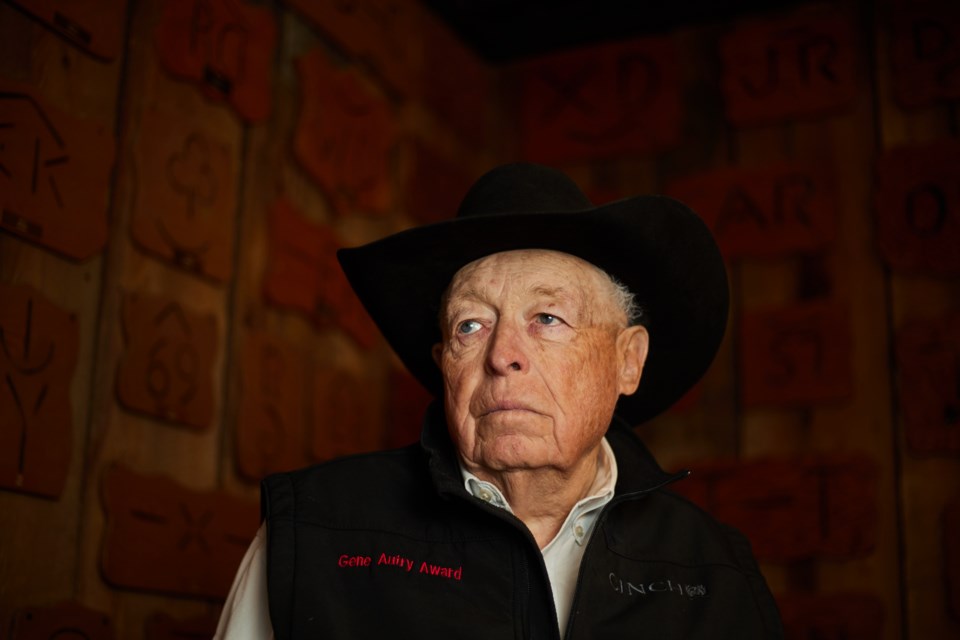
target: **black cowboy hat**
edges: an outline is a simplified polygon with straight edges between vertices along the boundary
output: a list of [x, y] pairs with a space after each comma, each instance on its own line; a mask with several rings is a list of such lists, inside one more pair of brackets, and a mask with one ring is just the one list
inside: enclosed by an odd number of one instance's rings
[[709, 230], [694, 212], [676, 200], [660, 196], [638, 196], [595, 207], [570, 178], [557, 170], [533, 164], [519, 163], [497, 167], [481, 177], [465, 195], [455, 218], [403, 231], [360, 247], [339, 250], [338, 257], [345, 274], [374, 321], [410, 372], [436, 397], [443, 397], [442, 375], [431, 355], [432, 346], [441, 340], [438, 322], [440, 298], [456, 272], [468, 263], [493, 253], [521, 249], [547, 249], [571, 254], [596, 265], [628, 287], [641, 306], [650, 337], [649, 354], [637, 393], [619, 398], [616, 413], [635, 426], [667, 409], [695, 384], [712, 362], [726, 328], [729, 293], [724, 263]]

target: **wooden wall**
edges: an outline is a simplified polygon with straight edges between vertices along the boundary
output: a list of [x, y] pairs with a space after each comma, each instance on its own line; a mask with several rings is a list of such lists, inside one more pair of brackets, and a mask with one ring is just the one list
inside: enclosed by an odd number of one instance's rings
[[666, 467], [690, 466], [687, 494], [749, 533], [794, 637], [949, 638], [960, 636], [960, 439], [958, 432], [960, 217], [958, 126], [960, 16], [950, 3], [838, 2], [679, 30], [659, 38], [607, 44], [497, 67], [483, 64], [416, 3], [355, 1], [350, 12], [313, 2], [31, 2], [0, 2], [0, 373], [0, 639], [80, 624], [91, 637], [158, 637], [209, 632], [245, 541], [257, 527], [257, 478], [268, 472], [410, 439], [424, 399], [359, 312], [331, 261], [331, 250], [449, 215], [468, 183], [496, 163], [526, 157], [565, 168], [597, 201], [643, 192], [667, 192], [691, 202], [713, 227], [728, 258], [733, 300], [728, 337], [707, 377], [682, 404], [639, 430]]

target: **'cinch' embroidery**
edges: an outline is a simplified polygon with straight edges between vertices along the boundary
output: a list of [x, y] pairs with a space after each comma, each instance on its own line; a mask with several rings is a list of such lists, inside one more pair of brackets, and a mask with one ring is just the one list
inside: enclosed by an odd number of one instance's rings
[[661, 593], [672, 593], [691, 598], [706, 597], [707, 593], [706, 587], [701, 584], [692, 585], [674, 582], [669, 579], [637, 584], [619, 578], [612, 571], [609, 575], [609, 581], [615, 592], [627, 596], [638, 595], [642, 596], [655, 595]]

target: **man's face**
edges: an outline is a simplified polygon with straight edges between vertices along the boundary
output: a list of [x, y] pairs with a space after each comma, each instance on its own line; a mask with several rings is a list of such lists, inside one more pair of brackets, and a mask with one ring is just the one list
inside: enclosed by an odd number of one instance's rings
[[442, 341], [433, 351], [444, 376], [448, 424], [454, 441], [468, 469], [474, 472], [551, 468], [565, 471], [597, 447], [608, 426], [619, 395], [635, 392], [646, 353], [647, 335], [643, 327], [626, 327], [625, 315], [615, 304], [609, 279], [593, 265], [567, 254], [542, 250], [520, 250], [491, 255], [464, 266], [452, 279], [441, 316]]

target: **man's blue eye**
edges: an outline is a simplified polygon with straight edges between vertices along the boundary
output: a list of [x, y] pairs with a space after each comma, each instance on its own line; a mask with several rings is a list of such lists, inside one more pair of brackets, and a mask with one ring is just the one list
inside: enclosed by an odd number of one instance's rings
[[560, 318], [550, 314], [542, 313], [537, 316], [538, 322], [545, 325], [552, 325], [560, 322]]
[[479, 322], [473, 320], [469, 320], [463, 322], [458, 325], [458, 333], [463, 334], [469, 334], [473, 333], [481, 328], [481, 326]]

